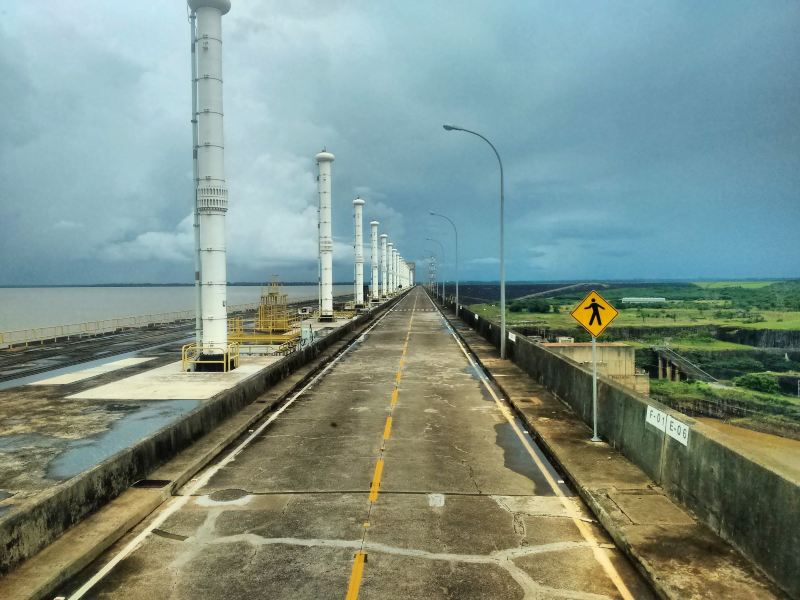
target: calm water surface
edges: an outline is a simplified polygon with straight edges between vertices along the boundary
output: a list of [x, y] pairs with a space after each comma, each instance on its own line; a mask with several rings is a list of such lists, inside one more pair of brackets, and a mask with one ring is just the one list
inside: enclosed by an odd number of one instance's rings
[[[0, 331], [10, 331], [44, 326], [69, 324], [120, 317], [188, 310], [194, 309], [194, 288], [189, 286], [174, 287], [103, 287], [81, 288], [0, 288]], [[261, 288], [257, 286], [228, 286], [228, 305], [234, 305], [258, 302]], [[288, 295], [290, 301], [310, 300], [315, 303], [317, 298], [317, 285], [305, 286], [283, 286], [282, 291]], [[335, 295], [352, 293], [352, 285], [336, 285], [333, 290]]]

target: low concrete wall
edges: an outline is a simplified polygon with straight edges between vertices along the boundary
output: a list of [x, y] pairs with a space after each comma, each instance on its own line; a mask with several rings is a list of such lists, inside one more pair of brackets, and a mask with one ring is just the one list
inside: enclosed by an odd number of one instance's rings
[[385, 311], [402, 297], [401, 295], [371, 313], [363, 314], [305, 348], [286, 356], [257, 374], [224, 391], [186, 415], [183, 419], [160, 430], [133, 446], [105, 460], [91, 469], [57, 485], [39, 496], [27, 506], [0, 519], [0, 574], [6, 573], [18, 563], [36, 553], [70, 527], [127, 489], [136, 481], [207, 433], [224, 420], [251, 402], [273, 385], [301, 366], [308, 363], [333, 344]]
[[[760, 567], [781, 587], [794, 597], [800, 596], [800, 491], [798, 482], [785, 478], [715, 438], [713, 430], [678, 412], [601, 377], [598, 382], [599, 434], [642, 469], [672, 496], [694, 512], [696, 516]], [[572, 407], [588, 425], [592, 422], [592, 376], [589, 370], [520, 336], [506, 345], [508, 358]], [[645, 415], [649, 404], [691, 426], [689, 444], [685, 446], [645, 422]], [[459, 317], [495, 346], [499, 348], [500, 330], [497, 326], [462, 306]]]

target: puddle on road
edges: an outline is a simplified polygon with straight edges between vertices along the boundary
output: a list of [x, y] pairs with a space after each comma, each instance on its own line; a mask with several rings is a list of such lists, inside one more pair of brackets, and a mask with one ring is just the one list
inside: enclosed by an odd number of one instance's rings
[[65, 445], [65, 451], [61, 453], [48, 464], [46, 477], [56, 480], [67, 479], [87, 470], [131, 445], [175, 421], [199, 405], [199, 400], [169, 400], [167, 401], [150, 401], [143, 403], [111, 403], [104, 408], [110, 411], [127, 412], [124, 416], [114, 422], [109, 430], [91, 437], [74, 440], [51, 438]]
[[479, 391], [484, 400], [494, 403], [495, 401], [490, 393], [483, 384], [481, 379], [475, 371], [475, 370], [471, 365], [466, 367], [462, 371], [467, 374], [473, 379], [478, 382], [478, 387]]
[[[504, 466], [509, 469], [533, 481], [536, 487], [536, 495], [543, 496], [551, 496], [555, 495], [545, 476], [534, 461], [514, 430], [513, 426], [507, 422], [495, 424], [496, 443], [504, 450]], [[561, 478], [532, 439], [528, 440], [539, 458], [555, 481], [561, 480]], [[574, 494], [566, 484], [558, 484], [566, 496], [573, 496]]]

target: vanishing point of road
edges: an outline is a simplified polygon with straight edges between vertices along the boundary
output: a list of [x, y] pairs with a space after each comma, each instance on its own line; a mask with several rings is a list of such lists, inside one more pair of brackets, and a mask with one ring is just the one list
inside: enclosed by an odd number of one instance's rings
[[73, 598], [180, 599], [217, 599], [424, 598], [429, 599], [652, 598], [650, 590], [550, 464], [465, 349], [423, 290], [418, 287], [410, 292], [316, 378], [185, 487], [81, 575], [62, 595]]

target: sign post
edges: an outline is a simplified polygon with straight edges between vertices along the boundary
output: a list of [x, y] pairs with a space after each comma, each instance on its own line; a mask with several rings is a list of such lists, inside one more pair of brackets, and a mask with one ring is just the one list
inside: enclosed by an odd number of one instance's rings
[[571, 312], [571, 316], [591, 335], [592, 345], [592, 370], [593, 376], [592, 387], [593, 431], [592, 442], [602, 441], [598, 435], [597, 378], [597, 357], [596, 340], [606, 328], [620, 313], [595, 291], [591, 291]]

